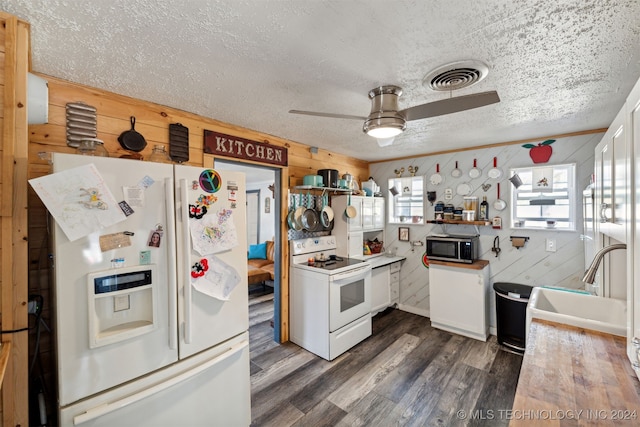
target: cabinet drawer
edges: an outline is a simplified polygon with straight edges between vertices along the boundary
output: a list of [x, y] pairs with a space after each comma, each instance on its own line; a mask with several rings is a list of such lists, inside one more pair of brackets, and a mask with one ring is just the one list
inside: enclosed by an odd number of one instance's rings
[[391, 264], [390, 265], [390, 272], [392, 273], [399, 272], [401, 268], [401, 262], [399, 261]]
[[391, 282], [390, 285], [390, 301], [393, 305], [393, 303], [398, 303], [399, 299], [399, 283], [397, 282]]
[[395, 272], [390, 274], [390, 280], [389, 278], [390, 283], [398, 283], [400, 278], [400, 274], [399, 272]]

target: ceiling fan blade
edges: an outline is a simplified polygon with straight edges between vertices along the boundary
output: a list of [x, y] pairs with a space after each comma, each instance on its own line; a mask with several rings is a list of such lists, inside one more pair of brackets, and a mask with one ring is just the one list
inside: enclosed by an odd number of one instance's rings
[[342, 114], [324, 113], [307, 111], [299, 110], [289, 110], [289, 113], [296, 114], [315, 116], [332, 118], [347, 119], [354, 119], [363, 121], [368, 118], [365, 116], [346, 115]]
[[450, 98], [420, 105], [408, 108], [399, 112], [409, 121], [416, 120], [468, 110], [488, 105], [499, 102], [500, 98], [495, 90], [486, 92]]

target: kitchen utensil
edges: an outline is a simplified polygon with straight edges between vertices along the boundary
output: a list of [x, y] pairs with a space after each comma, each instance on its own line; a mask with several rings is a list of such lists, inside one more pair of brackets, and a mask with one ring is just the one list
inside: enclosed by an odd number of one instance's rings
[[322, 224], [325, 228], [329, 227], [331, 222], [332, 221], [334, 217], [334, 213], [332, 208], [328, 205], [328, 197], [327, 195], [323, 195], [323, 200], [321, 212], [320, 217]]
[[71, 147], [77, 148], [83, 138], [97, 138], [97, 112], [96, 108], [81, 102], [75, 103], [66, 103], [66, 121], [67, 145]]
[[320, 175], [305, 175], [303, 178], [303, 185], [307, 186], [318, 187], [322, 187], [323, 185], [323, 177]]
[[505, 209], [506, 207], [506, 203], [504, 200], [500, 199], [500, 183], [497, 183], [497, 198], [494, 202], [494, 209], [501, 211]]
[[324, 187], [338, 188], [338, 183], [339, 175], [338, 170], [334, 169], [321, 169], [317, 171], [318, 175], [322, 176]]
[[355, 207], [351, 205], [351, 193], [349, 193], [347, 206], [345, 210], [345, 215], [349, 218], [355, 218], [357, 214], [357, 211]]
[[436, 173], [432, 175], [431, 174], [430, 180], [431, 184], [435, 186], [436, 186], [444, 182], [444, 178], [440, 173], [439, 162], [436, 166]]
[[344, 189], [348, 189], [349, 188], [349, 184], [347, 180], [343, 179], [338, 179], [338, 188]]
[[468, 196], [472, 191], [471, 186], [467, 183], [462, 183], [457, 186], [457, 188], [456, 193], [461, 196]]
[[302, 202], [302, 195], [298, 193], [299, 200], [297, 209], [295, 211], [294, 215], [294, 219], [296, 223], [296, 230], [298, 231], [303, 229], [302, 217], [305, 210], [306, 210]]
[[516, 189], [518, 188], [523, 184], [521, 179], [517, 173], [510, 178], [509, 177], [509, 181], [513, 184]]
[[482, 173], [481, 169], [477, 168], [477, 159], [474, 159], [473, 166], [473, 167], [468, 173], [470, 178], [474, 179], [479, 177], [483, 174]]
[[501, 177], [502, 175], [502, 171], [498, 168], [497, 167], [497, 157], [493, 157], [493, 168], [491, 168], [488, 172], [488, 177], [493, 179], [497, 179]]
[[427, 199], [431, 204], [432, 207], [435, 200], [436, 202], [436, 192], [434, 191], [427, 191]]
[[138, 152], [142, 151], [146, 146], [146, 141], [142, 135], [135, 130], [135, 124], [136, 120], [134, 116], [131, 116], [130, 119], [131, 125], [131, 129], [122, 133], [118, 138], [118, 140], [123, 148], [131, 151]]
[[461, 177], [462, 176], [462, 172], [458, 167], [458, 161], [456, 161], [455, 164], [455, 168], [452, 170], [451, 175], [452, 177], [457, 178]]
[[174, 123], [169, 125], [169, 155], [172, 161], [180, 163], [185, 162], [189, 160], [189, 129], [181, 124], [179, 123]]
[[290, 229], [299, 231], [297, 228], [297, 224], [295, 220], [296, 203], [296, 199], [295, 195], [292, 195], [292, 209], [287, 216], [287, 222]]
[[313, 204], [312, 198], [309, 192], [307, 194], [307, 207], [302, 215], [302, 222], [303, 228], [309, 231], [314, 231], [318, 225], [319, 221], [319, 217], [318, 212], [314, 209]]

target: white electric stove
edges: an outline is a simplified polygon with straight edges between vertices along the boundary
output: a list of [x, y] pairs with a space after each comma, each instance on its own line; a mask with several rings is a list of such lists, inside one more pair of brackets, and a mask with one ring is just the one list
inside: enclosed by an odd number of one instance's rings
[[334, 236], [323, 236], [290, 241], [291, 262], [290, 269], [290, 337], [291, 341], [327, 360], [331, 360], [343, 353], [371, 335], [371, 265], [366, 261], [336, 256], [336, 241]]

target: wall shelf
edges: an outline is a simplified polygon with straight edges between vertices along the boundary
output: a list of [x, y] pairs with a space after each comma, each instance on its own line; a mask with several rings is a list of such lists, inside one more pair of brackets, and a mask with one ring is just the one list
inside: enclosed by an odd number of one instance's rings
[[478, 226], [491, 226], [493, 222], [484, 220], [476, 221], [451, 220], [427, 220], [426, 223], [437, 224], [441, 225], [443, 232], [447, 233], [446, 232], [446, 225], [470, 225], [475, 227], [476, 234], [480, 234]]
[[310, 190], [322, 191], [323, 193], [328, 192], [339, 193], [346, 194], [353, 191], [354, 190], [349, 189], [345, 189], [330, 187], [318, 187], [307, 185], [300, 185], [293, 187], [296, 190], [303, 190], [312, 191]]
[[453, 220], [428, 220], [425, 222], [433, 224], [454, 224], [465, 225], [484, 226], [488, 226], [492, 225], [491, 221], [487, 221], [483, 220], [479, 221], [473, 221]]

